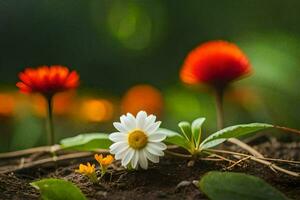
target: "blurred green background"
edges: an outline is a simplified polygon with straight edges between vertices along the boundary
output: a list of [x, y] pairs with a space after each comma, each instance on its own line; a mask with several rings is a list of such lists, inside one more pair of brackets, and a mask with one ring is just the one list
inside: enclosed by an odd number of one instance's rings
[[188, 1], [160, 0], [28, 0], [0, 0], [0, 151], [8, 151], [46, 144], [46, 134], [44, 126], [44, 102], [40, 96], [19, 94], [15, 86], [18, 79], [17, 74], [25, 68], [46, 65], [58, 64], [67, 66], [78, 71], [81, 77], [81, 85], [77, 92], [70, 92], [56, 97], [55, 126], [58, 139], [84, 132], [108, 132], [113, 131], [112, 123], [121, 113], [143, 109], [158, 115], [165, 127], [176, 129], [178, 120], [191, 120], [200, 116], [206, 117], [207, 121], [204, 128], [208, 134], [216, 129], [214, 103], [210, 94], [193, 88], [188, 88], [180, 82], [178, 76], [179, 70], [187, 53], [197, 45], [208, 40], [222, 39], [236, 43], [248, 56], [254, 69], [254, 74], [246, 79], [236, 82], [228, 92], [225, 99], [226, 125], [259, 121], [300, 128], [298, 114], [300, 110], [300, 76], [300, 1], [294, 0], [230, 0], [226, 1], [212, 0], [192, 0]]

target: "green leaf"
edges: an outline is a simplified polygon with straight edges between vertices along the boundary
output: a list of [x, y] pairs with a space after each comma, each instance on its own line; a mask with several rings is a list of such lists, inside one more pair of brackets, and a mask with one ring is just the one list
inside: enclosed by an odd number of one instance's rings
[[84, 151], [92, 151], [98, 149], [109, 149], [109, 146], [113, 143], [109, 140], [108, 135], [109, 134], [101, 133], [91, 133], [87, 134], [81, 134], [74, 137], [66, 138], [60, 141], [62, 148], [67, 149], [77, 150]]
[[231, 126], [223, 129], [212, 134], [203, 141], [200, 146], [202, 149], [214, 147], [230, 138], [237, 137], [238, 137], [252, 133], [270, 128], [274, 127], [273, 126], [273, 125], [262, 123], [253, 123], [249, 124], [246, 124]]
[[181, 130], [183, 134], [186, 138], [187, 140], [191, 140], [192, 139], [192, 135], [191, 126], [189, 122], [183, 121], [181, 122], [179, 122], [178, 125]]
[[202, 178], [199, 184], [200, 189], [212, 200], [239, 200], [237, 199], [246, 200], [287, 200], [288, 198], [283, 194], [279, 191], [274, 188], [261, 179], [257, 177], [248, 175], [242, 173], [224, 172], [209, 172]]
[[181, 147], [188, 150], [190, 149], [189, 141], [187, 141], [187, 139], [180, 134], [176, 132], [172, 131], [168, 129], [163, 128], [159, 128], [158, 132], [162, 133], [168, 136], [166, 138], [164, 141]]
[[86, 198], [78, 187], [72, 183], [65, 180], [59, 179], [55, 179], [49, 178], [51, 179], [44, 179], [30, 183], [30, 184], [41, 192], [41, 198], [44, 200], [86, 200]]
[[200, 144], [201, 140], [201, 128], [205, 120], [205, 118], [199, 118], [195, 120], [192, 123], [192, 133], [195, 143], [196, 148], [198, 148]]

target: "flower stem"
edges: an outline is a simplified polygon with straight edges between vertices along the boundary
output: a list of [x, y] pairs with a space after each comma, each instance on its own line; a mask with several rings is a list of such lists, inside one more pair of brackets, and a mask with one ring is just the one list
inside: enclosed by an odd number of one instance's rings
[[[224, 87], [216, 87], [215, 92], [216, 109], [217, 113], [217, 120], [218, 130], [221, 130], [223, 127], [224, 129], [224, 114], [223, 105]], [[253, 148], [247, 144], [243, 142], [238, 139], [234, 138], [230, 138], [226, 141], [228, 141], [233, 144], [237, 145], [242, 148], [244, 149], [253, 155], [259, 158], [261, 158], [265, 157]]]
[[101, 174], [100, 179], [105, 175], [107, 168], [102, 166], [102, 164], [100, 168], [101, 170]]
[[98, 179], [96, 173], [91, 173], [93, 174], [88, 175], [88, 177], [91, 181], [91, 182], [95, 184], [98, 183]]
[[48, 137], [48, 141], [49, 145], [54, 145], [55, 143], [55, 139], [53, 123], [53, 97], [52, 95], [48, 97], [46, 97], [47, 101], [47, 127]]
[[216, 88], [215, 91], [215, 100], [216, 104], [217, 120], [217, 124], [218, 130], [221, 130], [224, 126], [224, 117], [223, 100], [223, 88]]

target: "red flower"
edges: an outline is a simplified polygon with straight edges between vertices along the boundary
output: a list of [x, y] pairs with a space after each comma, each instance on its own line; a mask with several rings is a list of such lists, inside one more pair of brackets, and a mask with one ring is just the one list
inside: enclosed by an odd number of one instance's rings
[[79, 76], [76, 71], [70, 72], [68, 68], [63, 66], [41, 66], [35, 69], [31, 68], [26, 68], [24, 72], [19, 73], [19, 77], [21, 81], [16, 84], [20, 91], [26, 93], [31, 93], [35, 92], [40, 93], [46, 96], [51, 96], [58, 92], [76, 88], [79, 84]]
[[251, 67], [247, 58], [245, 55], [235, 44], [224, 41], [211, 41], [203, 44], [198, 47], [190, 52], [185, 61], [180, 73], [180, 77], [183, 82], [190, 84], [197, 84], [202, 83], [216, 87], [224, 87], [230, 82], [243, 76], [248, 75], [251, 71]]

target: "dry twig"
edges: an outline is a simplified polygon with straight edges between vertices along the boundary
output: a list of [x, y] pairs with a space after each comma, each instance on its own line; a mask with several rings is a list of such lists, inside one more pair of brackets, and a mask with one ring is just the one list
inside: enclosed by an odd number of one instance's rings
[[[7, 166], [5, 167], [0, 168], [0, 173], [4, 173], [13, 172], [21, 170], [39, 166], [47, 164], [51, 164], [64, 161], [72, 160], [72, 159], [88, 157], [93, 155], [93, 152], [80, 152], [78, 153], [73, 153], [60, 156], [47, 158], [31, 162], [27, 163], [22, 163], [21, 165], [17, 166], [12, 166], [8, 168]], [[100, 153], [108, 153], [108, 150], [104, 151]]]
[[263, 158], [264, 156], [252, 147], [238, 139], [234, 138], [229, 138], [231, 139], [226, 140], [233, 144], [235, 144], [242, 148], [243, 149], [247, 151], [254, 156], [259, 158]]
[[252, 160], [265, 165], [269, 167], [271, 167], [275, 170], [279, 171], [292, 176], [299, 177], [300, 177], [300, 173], [288, 170], [278, 166], [273, 163], [270, 162], [266, 160], [263, 159], [265, 158], [260, 158], [253, 156], [241, 153], [234, 152], [230, 151], [222, 150], [212, 149], [208, 149], [204, 151], [206, 151], [215, 153], [215, 152], [227, 154], [234, 155], [236, 155], [244, 157], [248, 157]]
[[20, 157], [41, 152], [47, 152], [51, 153], [56, 152], [61, 149], [60, 145], [54, 145], [52, 146], [43, 146], [32, 148], [17, 151], [2, 153], [0, 153], [0, 159], [9, 158]]
[[249, 157], [245, 157], [239, 160], [233, 164], [226, 168], [227, 170], [232, 168], [242, 162], [250, 158], [252, 156], [247, 156]]
[[191, 155], [183, 154], [175, 152], [169, 151], [170, 150], [165, 150], [164, 152], [169, 155], [170, 155], [182, 158], [186, 159], [190, 159], [193, 157]]

